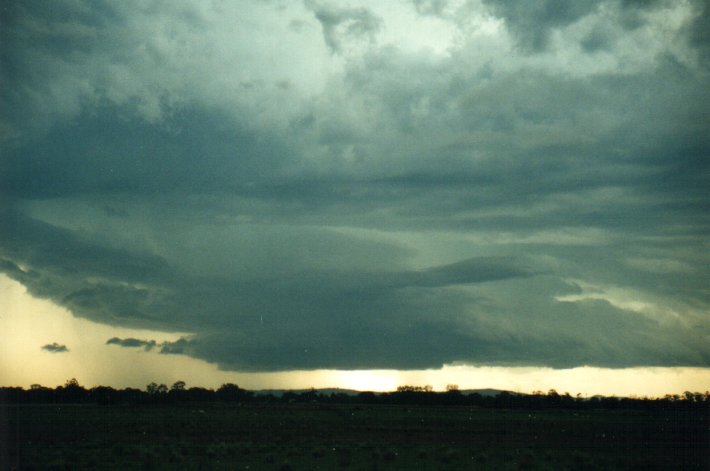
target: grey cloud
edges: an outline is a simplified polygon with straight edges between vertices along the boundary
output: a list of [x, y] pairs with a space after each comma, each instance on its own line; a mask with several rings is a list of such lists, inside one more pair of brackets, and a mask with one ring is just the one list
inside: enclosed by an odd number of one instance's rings
[[118, 278], [126, 282], [141, 282], [169, 276], [166, 262], [159, 257], [148, 254], [132, 254], [126, 251], [106, 246], [65, 229], [50, 225], [11, 210], [0, 211], [0, 234], [3, 240], [2, 248], [4, 256], [29, 266], [36, 266], [41, 269], [69, 273], [80, 277], [91, 276], [109, 279]]
[[323, 28], [324, 41], [333, 53], [341, 53], [348, 42], [354, 40], [362, 40], [373, 41], [381, 25], [381, 20], [365, 8], [346, 8], [309, 0], [305, 3], [314, 13]]
[[563, 0], [540, 0], [525, 2], [517, 2], [513, 0], [483, 0], [495, 14], [499, 15], [506, 20], [508, 26], [518, 38], [519, 43], [524, 50], [539, 51], [547, 48], [550, 31], [553, 28], [565, 26], [593, 12], [598, 6], [600, 2], [596, 0], [588, 0], [572, 2], [567, 2]]
[[128, 213], [124, 210], [118, 209], [111, 206], [104, 206], [104, 211], [108, 216], [120, 218], [126, 218], [128, 217]]
[[[103, 29], [115, 19], [109, 5], [103, 3], [91, 5], [80, 2], [53, 1], [47, 2], [29, 1], [25, 2], [4, 2], [0, 17], [0, 22], [3, 26], [0, 36], [0, 56], [3, 66], [0, 70], [0, 79], [4, 85], [0, 90], [0, 103], [3, 109], [13, 111], [3, 113], [0, 130], [0, 139], [6, 142], [12, 142], [29, 128], [43, 127], [56, 118], [79, 111], [83, 100], [91, 97], [95, 91], [86, 80], [66, 81], [64, 75], [56, 76], [52, 86], [43, 80], [67, 54], [73, 55], [76, 60], [81, 60], [91, 54], [92, 48]], [[43, 109], [42, 117], [36, 114], [37, 109]], [[57, 86], [63, 89], [57, 94]]]
[[55, 343], [47, 344], [41, 347], [42, 349], [51, 353], [61, 353], [68, 352], [69, 350], [66, 345], [60, 344], [59, 345], [57, 342], [53, 342]]
[[[128, 122], [119, 116], [120, 111], [110, 107], [95, 118], [85, 117], [56, 127], [41, 139], [12, 147], [1, 159], [6, 171], [0, 180], [9, 195], [55, 197], [90, 192], [110, 188], [117, 192], [150, 193], [158, 191], [238, 191], [256, 177], [267, 178], [276, 174], [280, 163], [275, 159], [289, 154], [278, 142], [267, 142], [255, 135], [241, 131], [237, 126], [231, 126], [217, 110], [186, 109], [169, 119], [169, 125], [181, 131], [171, 131], [160, 125], [153, 126], [134, 121]], [[202, 155], [201, 160], [195, 160], [194, 155]]]
[[160, 352], [162, 354], [188, 354], [191, 343], [188, 339], [181, 338], [176, 341], [172, 342], [162, 342]]
[[688, 32], [689, 43], [697, 49], [706, 71], [710, 66], [710, 4], [706, 1], [698, 0], [692, 3], [695, 8], [695, 17]]
[[[108, 117], [103, 111], [92, 113], [94, 109], [105, 107], [119, 117], [114, 124], [121, 126], [135, 118], [141, 123], [162, 126], [162, 131], [173, 127], [168, 121], [180, 113], [183, 107], [197, 104], [229, 112], [231, 120], [249, 126], [252, 122], [248, 116], [232, 113], [234, 107], [251, 107], [254, 113], [264, 113], [265, 107], [282, 114], [286, 109], [283, 104], [294, 105], [291, 89], [308, 88], [318, 77], [297, 60], [275, 61], [263, 54], [253, 54], [253, 42], [265, 44], [274, 40], [272, 32], [261, 29], [264, 21], [279, 8], [275, 3], [251, 2], [204, 9], [190, 0], [176, 0], [169, 9], [129, 1], [118, 4], [62, 0], [32, 1], [11, 4], [3, 9], [0, 55], [4, 63], [0, 73], [0, 104], [3, 110], [0, 132], [4, 144], [10, 147], [51, 131], [57, 123], [65, 124], [85, 112], [89, 111], [90, 119], [80, 119], [79, 127], [91, 125], [91, 119]], [[290, 59], [312, 56], [313, 48], [301, 48], [302, 38], [293, 32], [287, 41], [280, 41], [278, 50], [290, 55]], [[215, 47], [216, 43], [223, 41], [226, 33], [231, 36], [229, 48]], [[275, 77], [266, 77], [266, 69], [282, 68]], [[285, 9], [293, 11], [306, 10], [294, 2]], [[294, 84], [287, 91], [278, 86], [285, 83]], [[235, 92], [225, 95], [222, 91], [225, 85]], [[143, 137], [138, 131], [133, 137], [135, 143]], [[219, 29], [209, 25], [226, 21]], [[232, 66], [234, 60], [241, 65], [236, 71]], [[211, 80], [202, 80], [206, 72]], [[138, 144], [132, 149], [140, 154]], [[97, 182], [103, 189], [107, 183]], [[51, 76], [51, 84], [44, 79]]]
[[620, 19], [620, 23], [627, 29], [633, 30], [641, 27], [647, 23], [645, 15], [648, 12], [664, 6], [672, 5], [672, 3], [665, 0], [621, 0], [620, 4], [621, 8]]
[[106, 341], [106, 345], [117, 345], [122, 347], [133, 348], [142, 348], [146, 351], [150, 351], [158, 345], [155, 340], [144, 340], [132, 338], [126, 338], [122, 339], [117, 337], [113, 337]]
[[615, 37], [615, 31], [607, 25], [603, 24], [598, 24], [584, 37], [580, 44], [585, 51], [590, 52], [594, 52], [602, 50], [606, 50], [612, 47], [616, 38]]
[[155, 288], [172, 279], [165, 261], [153, 255], [117, 249], [79, 237], [75, 233], [24, 216], [11, 211], [2, 211], [0, 215], [0, 234], [3, 241], [0, 245], [0, 259], [7, 274], [26, 285], [31, 293], [41, 298], [49, 298], [71, 309], [76, 313], [90, 318], [113, 322], [123, 321], [134, 325], [138, 324], [149, 325], [152, 317], [142, 309], [154, 295], [144, 287], [149, 285]]
[[449, 3], [448, 0], [412, 0], [413, 3], [418, 13], [426, 15], [441, 15], [442, 13]]
[[663, 2], [663, 0], [622, 0], [621, 3], [623, 7], [628, 8], [643, 8], [654, 7]]
[[[442, 78], [436, 67], [402, 62], [396, 54], [383, 53], [383, 57], [371, 58], [364, 68], [351, 71], [351, 84], [381, 108], [366, 119], [376, 123], [375, 127], [391, 130], [400, 124], [401, 130], [392, 142], [386, 141], [379, 145], [390, 158], [383, 161], [372, 151], [371, 168], [380, 175], [377, 181], [396, 198], [425, 197], [427, 202], [417, 201], [409, 214], [430, 209], [425, 205], [438, 204], [437, 210], [444, 211], [442, 219], [451, 222], [450, 214], [460, 208], [469, 209], [532, 202], [544, 197], [610, 188], [626, 188], [633, 192], [667, 194], [667, 200], [677, 198], [669, 194], [681, 190], [671, 182], [684, 181], [684, 198], [694, 193], [695, 204], [702, 204], [706, 197], [702, 158], [693, 149], [707, 147], [707, 140], [695, 123], [702, 121], [701, 110], [693, 104], [703, 102], [706, 92], [691, 82], [678, 81], [683, 68], [664, 63], [650, 72], [624, 78], [606, 75], [579, 78], [563, 77], [538, 71], [519, 74], [498, 73], [495, 78], [486, 77], [485, 72], [468, 71], [470, 83], [451, 83], [434, 86]], [[596, 211], [587, 199], [583, 214], [570, 215], [568, 207], [560, 216], [566, 224], [589, 223], [589, 217], [610, 213]], [[420, 116], [410, 114], [411, 104], [423, 101], [431, 103], [428, 113]], [[602, 202], [606, 210], [625, 212], [626, 200], [617, 200], [612, 205]], [[346, 137], [350, 145], [362, 148], [366, 157], [372, 144]], [[406, 73], [421, 77], [421, 81], [405, 81]], [[653, 93], [659, 101], [643, 100], [644, 93]], [[530, 218], [544, 225], [551, 223], [550, 219]], [[500, 218], [513, 224], [520, 219]], [[452, 106], [435, 108], [448, 101]], [[628, 218], [619, 216], [618, 221], [630, 222]], [[675, 83], [669, 90], [666, 80]], [[655, 219], [656, 214], [644, 213]]]
[[188, 354], [191, 341], [182, 337], [176, 341], [166, 341], [158, 343], [154, 340], [146, 340], [131, 338], [123, 338], [113, 337], [106, 341], [106, 345], [115, 345], [127, 348], [142, 348], [146, 351], [151, 351], [159, 347], [158, 353], [162, 354]]
[[[615, 11], [614, 19], [625, 29], [636, 29], [646, 23], [645, 13], [669, 4], [661, 0], [631, 0], [611, 1], [589, 0], [573, 2], [566, 2], [562, 0], [540, 0], [525, 2], [518, 2], [511, 0], [482, 0], [494, 14], [504, 19], [509, 29], [515, 37], [522, 50], [528, 52], [540, 52], [548, 49], [550, 36], [553, 30], [564, 28], [590, 15], [603, 11]], [[606, 46], [615, 33], [608, 29], [605, 33], [599, 28], [584, 40], [583, 46], [590, 51], [598, 50], [602, 45]], [[608, 14], [602, 17], [605, 25], [610, 19]]]

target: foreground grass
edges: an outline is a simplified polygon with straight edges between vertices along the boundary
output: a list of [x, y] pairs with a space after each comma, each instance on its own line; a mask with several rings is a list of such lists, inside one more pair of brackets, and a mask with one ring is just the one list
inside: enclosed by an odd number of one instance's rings
[[11, 469], [248, 469], [252, 470], [347, 469], [360, 470], [393, 469], [446, 469], [537, 470], [560, 469], [580, 470], [625, 469], [633, 470], [710, 469], [710, 438], [707, 419], [688, 412], [602, 410], [584, 411], [551, 410], [536, 411], [449, 407], [364, 405], [284, 404], [128, 406], [62, 405], [19, 405], [6, 408], [8, 446], [5, 455]]

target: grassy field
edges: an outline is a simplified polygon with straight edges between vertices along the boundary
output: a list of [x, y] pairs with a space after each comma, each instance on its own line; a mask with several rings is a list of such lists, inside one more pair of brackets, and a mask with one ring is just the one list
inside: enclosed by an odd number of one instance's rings
[[243, 469], [258, 470], [339, 469], [368, 470], [401, 469], [586, 470], [628, 469], [632, 470], [709, 469], [710, 443], [707, 418], [686, 412], [596, 411], [576, 411], [558, 410], [534, 411], [452, 407], [361, 405], [293, 404], [197, 405], [151, 406], [35, 405], [6, 406], [3, 412], [7, 429], [5, 457], [9, 469]]

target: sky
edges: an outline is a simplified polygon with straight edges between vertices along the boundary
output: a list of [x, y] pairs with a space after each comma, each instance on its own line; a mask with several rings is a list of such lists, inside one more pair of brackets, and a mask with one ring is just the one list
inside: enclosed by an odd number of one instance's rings
[[231, 381], [251, 388], [333, 386], [383, 390], [410, 383], [532, 391], [552, 388], [588, 394], [658, 394], [710, 389], [710, 86], [710, 4], [702, 0], [514, 1], [505, 0], [295, 1], [0, 1], [0, 332], [0, 384], [61, 384], [71, 376], [86, 385], [140, 386], [154, 380], [212, 386]]

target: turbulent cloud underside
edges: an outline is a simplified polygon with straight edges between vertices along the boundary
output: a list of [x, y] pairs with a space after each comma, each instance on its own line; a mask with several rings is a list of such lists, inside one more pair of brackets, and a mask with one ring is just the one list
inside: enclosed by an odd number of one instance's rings
[[27, 287], [34, 296], [50, 299], [80, 316], [108, 324], [192, 333], [175, 343], [113, 337], [106, 344], [198, 357], [238, 371], [326, 368], [429, 368], [446, 364], [576, 366], [710, 366], [710, 302], [708, 120], [708, 70], [707, 4], [700, 1], [477, 1], [327, 2], [242, 2], [238, 5], [178, 1], [159, 7], [139, 2], [110, 3], [56, 0], [7, 3], [0, 11], [0, 270]]

